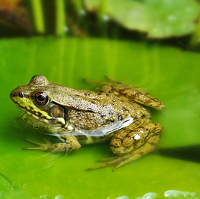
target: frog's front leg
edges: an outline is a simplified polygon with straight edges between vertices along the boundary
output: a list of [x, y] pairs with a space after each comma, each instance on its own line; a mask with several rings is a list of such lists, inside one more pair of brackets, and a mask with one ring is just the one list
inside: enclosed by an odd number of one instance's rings
[[132, 131], [131, 132], [129, 128], [125, 128], [118, 131], [113, 137], [111, 141], [111, 147], [112, 152], [120, 156], [115, 157], [101, 160], [99, 161], [107, 163], [91, 168], [90, 168], [86, 170], [91, 170], [109, 166], [112, 165], [116, 165], [114, 169], [112, 170], [114, 170], [125, 164], [134, 160], [138, 159], [144, 155], [154, 150], [155, 147], [160, 139], [163, 130], [162, 126], [158, 123], [149, 123]]
[[36, 147], [26, 148], [23, 149], [28, 150], [37, 150], [51, 152], [55, 152], [55, 153], [59, 152], [63, 152], [68, 153], [74, 150], [76, 150], [80, 148], [81, 146], [76, 137], [75, 137], [71, 135], [63, 135], [63, 136], [59, 138], [63, 141], [62, 142], [53, 144], [49, 142], [45, 141], [47, 142], [45, 144], [39, 143], [29, 140], [26, 139], [26, 141], [27, 141], [35, 145], [36, 145]]

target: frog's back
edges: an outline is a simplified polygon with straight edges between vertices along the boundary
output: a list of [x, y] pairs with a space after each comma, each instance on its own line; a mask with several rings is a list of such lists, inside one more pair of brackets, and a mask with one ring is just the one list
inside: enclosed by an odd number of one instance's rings
[[69, 123], [77, 127], [78, 128], [92, 130], [107, 124], [114, 123], [118, 121], [121, 121], [128, 117], [133, 117], [133, 122], [137, 120], [137, 121], [145, 118], [150, 118], [149, 112], [144, 108], [136, 103], [127, 101], [128, 100], [123, 100], [113, 95], [108, 94], [104, 93], [97, 93], [90, 91], [83, 90], [79, 90], [77, 93], [73, 91], [73, 107], [71, 103], [68, 109], [68, 115]]

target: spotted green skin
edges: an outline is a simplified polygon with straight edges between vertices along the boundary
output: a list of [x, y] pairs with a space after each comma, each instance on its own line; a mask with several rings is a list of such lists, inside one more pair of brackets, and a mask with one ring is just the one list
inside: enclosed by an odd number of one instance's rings
[[[16, 105], [26, 113], [27, 120], [34, 125], [47, 130], [50, 134], [58, 137], [62, 142], [52, 144], [48, 143], [42, 144], [31, 141], [36, 147], [26, 149], [69, 153], [70, 151], [79, 149], [82, 144], [87, 144], [111, 140], [110, 145], [111, 150], [120, 157], [110, 160], [106, 163], [94, 168], [99, 168], [120, 162], [115, 169], [126, 163], [139, 158], [154, 149], [160, 138], [162, 131], [162, 125], [150, 122], [151, 114], [143, 107], [139, 103], [159, 110], [165, 107], [163, 103], [141, 89], [109, 79], [107, 82], [94, 82], [102, 85], [98, 93], [86, 90], [78, 90], [60, 85], [56, 83], [50, 82], [43, 75], [38, 75], [33, 77], [28, 85], [20, 86], [13, 90], [10, 95], [11, 98]], [[37, 104], [44, 98], [45, 104]]]

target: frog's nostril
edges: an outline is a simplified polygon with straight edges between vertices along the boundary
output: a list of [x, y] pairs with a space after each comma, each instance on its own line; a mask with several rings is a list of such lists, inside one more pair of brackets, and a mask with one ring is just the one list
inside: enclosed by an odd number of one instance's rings
[[10, 94], [11, 99], [12, 98], [15, 97], [19, 96], [17, 97], [23, 98], [24, 97], [24, 93], [22, 92], [20, 92], [15, 89], [16, 90], [13, 90]]
[[23, 98], [24, 97], [24, 93], [22, 92], [20, 92], [19, 95], [19, 97]]

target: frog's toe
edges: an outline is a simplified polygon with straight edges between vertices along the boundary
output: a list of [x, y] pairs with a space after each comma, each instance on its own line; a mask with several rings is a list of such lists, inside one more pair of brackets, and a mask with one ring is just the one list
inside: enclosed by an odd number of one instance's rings
[[58, 148], [54, 148], [54, 146], [53, 145], [45, 144], [38, 143], [30, 141], [32, 142], [29, 142], [33, 144], [37, 146], [35, 147], [31, 147], [23, 148], [23, 150], [33, 150], [42, 151], [55, 152], [53, 151], [57, 152], [56, 149]]
[[58, 143], [52, 144], [46, 140], [44, 141], [47, 143], [42, 144], [44, 143], [39, 143], [28, 139], [24, 139], [30, 143], [35, 145], [37, 147], [23, 148], [23, 150], [34, 150], [45, 151], [49, 152], [58, 153], [63, 152], [67, 154], [68, 153], [72, 151], [73, 149], [73, 147], [68, 142], [62, 143]]
[[119, 82], [112, 79], [106, 76], [105, 77], [106, 81], [102, 81], [87, 79], [83, 79], [83, 81], [94, 84], [103, 85], [116, 83], [120, 83]]
[[48, 150], [51, 145], [47, 140], [43, 140], [45, 141], [45, 144], [39, 143], [25, 138], [24, 140], [36, 146], [37, 147], [31, 147], [23, 148], [23, 150], [35, 150], [44, 151], [48, 151]]
[[118, 165], [122, 163], [119, 163], [123, 160], [122, 159], [121, 157], [114, 157], [110, 158], [98, 160], [98, 162], [107, 162], [105, 163], [104, 164], [93, 167], [86, 169], [86, 171], [94, 170], [97, 169], [106, 167], [115, 165], [118, 164], [116, 165], [118, 166], [114, 167], [113, 171], [115, 170], [117, 170], [115, 169], [119, 167]]
[[86, 169], [85, 171], [88, 171], [102, 168], [107, 167], [113, 165], [113, 164], [106, 163], [98, 166], [97, 166]]
[[121, 157], [110, 157], [112, 158], [108, 158], [97, 160], [97, 162], [107, 162], [115, 160]]
[[118, 168], [131, 161], [129, 160], [123, 160], [113, 168], [113, 172], [114, 171]]
[[22, 148], [22, 150], [40, 150], [40, 151], [44, 149], [41, 147], [25, 147], [27, 148]]
[[23, 138], [24, 140], [28, 142], [37, 146], [41, 146], [41, 143], [36, 142], [25, 138]]
[[114, 84], [122, 84], [122, 82], [118, 81], [107, 76], [104, 76], [107, 81], [108, 82]]

